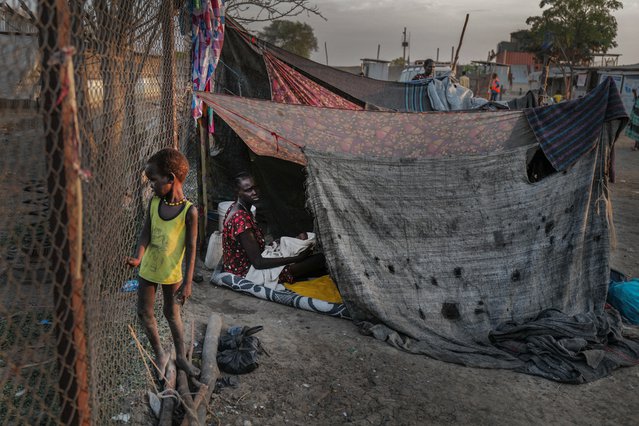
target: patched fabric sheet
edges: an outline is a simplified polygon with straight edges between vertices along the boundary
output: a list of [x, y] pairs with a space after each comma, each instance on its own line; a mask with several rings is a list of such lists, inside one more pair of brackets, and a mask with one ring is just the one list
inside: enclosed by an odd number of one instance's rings
[[308, 177], [307, 195], [331, 272], [351, 313], [356, 319], [378, 322], [425, 344], [427, 354], [440, 359], [470, 365], [512, 367], [518, 363], [491, 345], [487, 335], [501, 323], [533, 318], [543, 309], [556, 308], [567, 314], [602, 312], [608, 279], [609, 232], [606, 213], [607, 201], [596, 178], [601, 157], [600, 149], [591, 151], [565, 173], [555, 173], [536, 183], [529, 183], [526, 174], [526, 152], [536, 145], [532, 136], [527, 145], [491, 155], [411, 160], [365, 159], [306, 150]]

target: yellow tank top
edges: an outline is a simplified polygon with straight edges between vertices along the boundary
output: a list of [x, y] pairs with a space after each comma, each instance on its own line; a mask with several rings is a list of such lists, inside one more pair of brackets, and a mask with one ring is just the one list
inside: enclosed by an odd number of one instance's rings
[[140, 277], [152, 283], [165, 284], [174, 284], [183, 280], [182, 266], [185, 250], [186, 224], [186, 215], [192, 203], [187, 201], [185, 206], [177, 216], [170, 220], [165, 220], [160, 217], [159, 212], [160, 198], [154, 196], [150, 204], [151, 235], [150, 242], [144, 253], [141, 263], [139, 273]]

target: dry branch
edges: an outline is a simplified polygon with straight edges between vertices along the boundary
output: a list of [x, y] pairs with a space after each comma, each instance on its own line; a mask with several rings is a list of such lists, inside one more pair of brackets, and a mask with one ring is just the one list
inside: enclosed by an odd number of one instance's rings
[[202, 425], [204, 423], [199, 422], [197, 414], [194, 409], [194, 402], [190, 390], [188, 383], [188, 378], [186, 373], [182, 370], [178, 370], [177, 377], [177, 388], [181, 398], [186, 414], [182, 425], [189, 424], [192, 426], [198, 425]]
[[200, 424], [205, 424], [208, 403], [215, 386], [216, 381], [220, 374], [217, 364], [217, 353], [218, 343], [223, 323], [221, 315], [214, 313], [209, 318], [205, 337], [203, 345], [201, 373], [200, 379], [203, 384], [200, 389], [205, 386], [207, 386], [206, 392], [201, 399], [197, 409], [198, 417]]
[[[172, 426], [172, 421], [173, 413], [175, 405], [175, 399], [171, 397], [162, 399], [162, 408], [158, 425], [161, 426]], [[173, 358], [171, 358], [166, 368], [165, 377], [166, 375], [165, 386], [165, 391], [169, 389], [176, 390], [177, 371], [175, 362]]]

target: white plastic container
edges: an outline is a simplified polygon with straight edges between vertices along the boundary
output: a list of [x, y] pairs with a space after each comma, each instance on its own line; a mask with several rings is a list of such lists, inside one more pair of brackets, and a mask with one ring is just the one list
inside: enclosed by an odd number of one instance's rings
[[218, 204], [218, 208], [217, 210], [219, 223], [218, 224], [218, 229], [221, 233], [222, 232], [224, 224], [224, 219], [227, 212], [229, 208], [230, 208], [234, 201], [223, 201]]
[[205, 265], [208, 269], [213, 270], [217, 265], [221, 258], [223, 253], [222, 244], [222, 235], [219, 231], [215, 231], [210, 237], [207, 252], [205, 258]]
[[[217, 209], [219, 223], [218, 226], [219, 231], [222, 232], [224, 225], [224, 219], [226, 214], [228, 210], [235, 201], [223, 201], [218, 204], [218, 211]], [[255, 217], [256, 213], [256, 206], [251, 206], [251, 214]]]

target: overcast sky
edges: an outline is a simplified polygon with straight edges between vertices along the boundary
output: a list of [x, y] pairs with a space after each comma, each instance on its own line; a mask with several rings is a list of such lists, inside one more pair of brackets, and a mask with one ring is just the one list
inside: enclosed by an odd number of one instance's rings
[[[541, 14], [538, 0], [384, 0], [315, 0], [327, 22], [317, 17], [299, 16], [291, 19], [309, 23], [313, 28], [318, 41], [319, 50], [313, 53], [311, 59], [325, 64], [324, 42], [327, 46], [329, 64], [335, 66], [358, 65], [360, 58], [376, 58], [377, 46], [381, 44], [380, 59], [389, 60], [402, 56], [401, 37], [404, 26], [410, 35], [410, 59], [435, 58], [438, 46], [440, 50], [440, 61], [450, 60], [452, 46], [457, 46], [466, 13], [471, 13], [459, 59], [462, 64], [475, 60], [486, 60], [489, 51], [496, 48], [498, 42], [509, 39], [510, 32], [527, 28], [525, 21], [527, 17]], [[625, 8], [615, 13], [618, 23], [617, 47], [608, 53], [621, 53], [620, 64], [639, 63], [639, 1], [623, 1]]]

